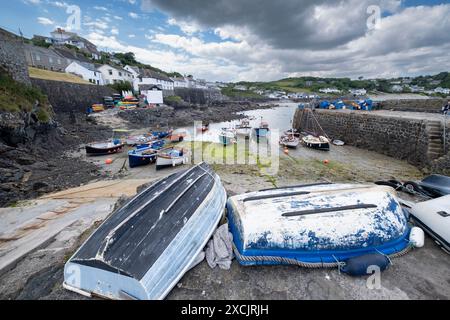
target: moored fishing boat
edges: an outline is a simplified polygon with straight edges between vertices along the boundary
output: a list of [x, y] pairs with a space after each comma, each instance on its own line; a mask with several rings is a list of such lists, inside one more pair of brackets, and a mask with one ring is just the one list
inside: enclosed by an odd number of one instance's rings
[[234, 131], [230, 129], [226, 128], [224, 128], [219, 135], [219, 140], [222, 145], [227, 146], [232, 144], [235, 143], [236, 139], [236, 136]]
[[288, 148], [293, 148], [293, 149], [297, 148], [300, 143], [300, 139], [294, 135], [293, 134], [289, 134], [289, 135], [282, 136], [280, 139], [280, 144]]
[[125, 139], [127, 145], [132, 146], [140, 145], [150, 143], [150, 142], [155, 140], [155, 136], [139, 135], [137, 136], [130, 136]]
[[101, 156], [105, 155], [118, 153], [122, 152], [125, 145], [121, 142], [121, 141], [118, 140], [111, 142], [106, 142], [94, 143], [86, 145], [85, 150], [86, 148], [86, 154], [89, 156]]
[[150, 148], [156, 150], [158, 150], [162, 149], [165, 145], [167, 143], [163, 140], [155, 140], [144, 144], [138, 145], [137, 144], [137, 149], [146, 148]]
[[187, 152], [183, 148], [171, 147], [170, 148], [166, 148], [159, 151], [157, 155], [156, 170], [158, 170], [169, 167], [174, 167], [180, 165], [186, 164], [188, 161]]
[[330, 149], [330, 144], [329, 139], [323, 136], [316, 137], [312, 135], [307, 135], [302, 138], [302, 140], [306, 147], [318, 150], [325, 151], [329, 151]]
[[158, 151], [149, 147], [145, 147], [147, 148], [140, 148], [133, 150], [129, 151], [128, 155], [129, 159], [129, 164], [130, 168], [134, 168], [140, 166], [148, 165], [156, 162], [157, 154]]
[[173, 143], [182, 142], [187, 136], [187, 132], [183, 130], [179, 130], [172, 132], [170, 135], [170, 141]]
[[378, 253], [385, 255], [395, 254], [409, 249], [409, 236], [410, 228], [405, 214], [396, 197], [396, 193], [392, 188], [379, 186], [320, 183], [319, 184], [305, 185], [266, 190], [230, 197], [227, 205], [230, 228], [233, 235], [236, 255], [239, 262], [244, 265], [279, 264], [315, 264], [319, 266], [324, 263], [334, 263], [361, 256]]
[[208, 165], [202, 163], [188, 170], [175, 173], [164, 179], [157, 182], [146, 189], [109, 217], [66, 263], [64, 270], [64, 288], [88, 296], [94, 296], [112, 299], [160, 300], [165, 298], [172, 289], [190, 268], [207, 243], [219, 223], [223, 213], [226, 201], [226, 193], [220, 179]]
[[239, 137], [240, 136], [247, 138], [250, 138], [252, 130], [252, 128], [250, 125], [250, 121], [247, 119], [243, 119], [240, 123], [236, 128], [236, 133]]
[[318, 150], [325, 151], [330, 151], [330, 140], [316, 118], [312, 110], [308, 108], [304, 108], [302, 112], [300, 122], [302, 130], [302, 141], [306, 147]]
[[168, 130], [170, 131], [154, 131], [153, 130], [152, 135], [158, 139], [163, 139], [168, 137], [172, 134], [172, 130]]

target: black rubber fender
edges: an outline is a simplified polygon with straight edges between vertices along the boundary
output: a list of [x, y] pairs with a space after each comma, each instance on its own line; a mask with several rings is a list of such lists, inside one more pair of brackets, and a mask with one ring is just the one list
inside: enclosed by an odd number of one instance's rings
[[345, 266], [341, 267], [341, 271], [351, 276], [366, 276], [372, 274], [367, 272], [370, 266], [378, 266], [381, 272], [385, 271], [389, 267], [390, 263], [390, 259], [386, 256], [378, 253], [373, 254], [368, 254], [356, 257], [351, 258], [345, 261]]

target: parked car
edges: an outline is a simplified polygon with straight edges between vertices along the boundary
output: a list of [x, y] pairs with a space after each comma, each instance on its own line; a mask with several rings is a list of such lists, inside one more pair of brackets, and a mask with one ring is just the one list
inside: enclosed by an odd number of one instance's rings
[[450, 177], [448, 176], [434, 174], [427, 177], [420, 181], [408, 181], [403, 184], [407, 191], [412, 192], [418, 192], [433, 198], [441, 197], [450, 194]]

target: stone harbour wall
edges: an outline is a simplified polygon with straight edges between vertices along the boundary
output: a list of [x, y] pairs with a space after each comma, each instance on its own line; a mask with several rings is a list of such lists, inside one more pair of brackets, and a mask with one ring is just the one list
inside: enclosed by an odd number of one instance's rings
[[[421, 168], [429, 166], [431, 162], [427, 156], [429, 136], [428, 138], [426, 121], [395, 117], [383, 116], [357, 111], [315, 110], [314, 113], [320, 124], [328, 135], [332, 140], [337, 139], [344, 141], [346, 144], [373, 151], [406, 161]], [[296, 128], [301, 129], [300, 121], [302, 110], [298, 109], [295, 116], [294, 121]]]
[[5, 30], [0, 28], [0, 67], [8, 72], [12, 76], [14, 80], [31, 86], [30, 78], [29, 77], [28, 68], [25, 56], [22, 39], [15, 35]]
[[404, 111], [415, 112], [420, 112], [437, 113], [441, 112], [441, 108], [448, 101], [444, 99], [415, 99], [413, 100], [405, 99], [403, 100], [392, 100], [382, 101], [378, 103], [378, 108], [386, 110]]
[[90, 105], [97, 103], [102, 103], [103, 96], [110, 96], [116, 92], [114, 90], [106, 86], [100, 86], [84, 84], [80, 84], [65, 82], [36, 79], [32, 79], [32, 84], [42, 90], [48, 97], [49, 101], [52, 105], [55, 112], [67, 113], [72, 111], [84, 113]]

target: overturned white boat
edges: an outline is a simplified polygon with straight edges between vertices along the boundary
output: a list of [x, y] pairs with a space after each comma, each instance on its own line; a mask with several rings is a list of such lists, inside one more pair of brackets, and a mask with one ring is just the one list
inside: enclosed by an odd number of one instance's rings
[[295, 264], [303, 266], [331, 266], [351, 258], [372, 254], [390, 255], [399, 253], [410, 248], [409, 238], [410, 228], [405, 214], [396, 197], [396, 193], [392, 188], [368, 185], [334, 184], [322, 183], [266, 190], [231, 197], [228, 201], [227, 208], [230, 228], [233, 235], [237, 259], [242, 265], [281, 264]]
[[431, 200], [415, 204], [412, 208], [411, 215], [413, 221], [426, 231], [443, 249], [450, 253], [450, 195]]
[[109, 217], [67, 262], [64, 272], [64, 288], [88, 296], [96, 296], [112, 299], [148, 299], [153, 300], [164, 299], [197, 258], [216, 228], [222, 216], [226, 201], [226, 193], [219, 178], [207, 164], [203, 163], [188, 170], [173, 174], [149, 187]]

